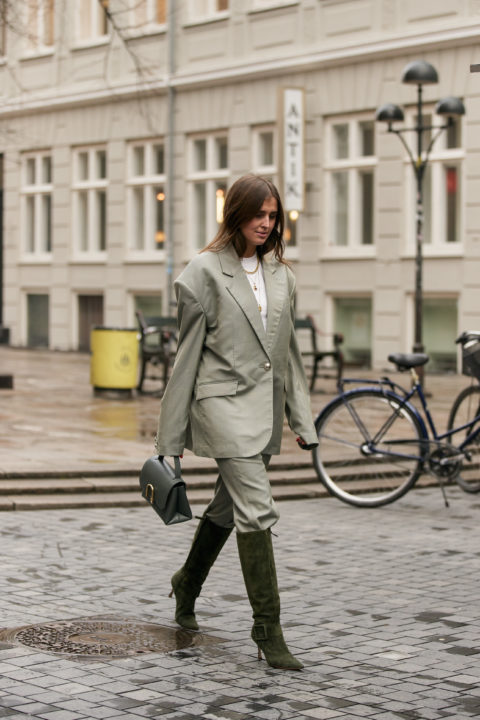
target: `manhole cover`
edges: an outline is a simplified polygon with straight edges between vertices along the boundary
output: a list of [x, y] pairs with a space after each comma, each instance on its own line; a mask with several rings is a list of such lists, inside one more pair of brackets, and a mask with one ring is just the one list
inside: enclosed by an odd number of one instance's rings
[[200, 633], [154, 624], [138, 622], [128, 619], [105, 617], [92, 617], [26, 626], [0, 632], [0, 642], [18, 643], [43, 651], [80, 656], [99, 656], [122, 657], [147, 653], [163, 653], [221, 642], [222, 639]]

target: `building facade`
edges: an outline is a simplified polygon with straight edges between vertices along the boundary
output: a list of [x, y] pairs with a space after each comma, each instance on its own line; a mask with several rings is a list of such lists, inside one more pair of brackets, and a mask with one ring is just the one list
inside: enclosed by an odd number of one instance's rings
[[425, 345], [437, 369], [454, 369], [457, 362], [454, 338], [463, 329], [480, 329], [480, 74], [471, 74], [469, 65], [480, 62], [480, 0], [229, 0], [26, 0], [12, 4], [0, 37], [0, 148], [3, 172], [3, 324], [9, 328], [11, 345], [88, 350], [90, 326], [134, 327], [136, 308], [154, 316], [173, 313], [173, 280], [188, 260], [215, 235], [226, 189], [238, 176], [251, 171], [267, 175], [283, 185], [292, 170], [285, 135], [284, 91], [300, 89], [301, 173], [301, 208], [289, 212], [287, 255], [297, 276], [297, 313], [312, 313], [322, 334], [319, 344], [329, 348], [333, 330], [344, 333], [347, 360], [353, 364], [384, 368], [388, 352], [411, 350], [413, 342], [415, 251], [415, 180], [407, 153], [396, 137], [375, 121], [375, 110], [388, 100], [404, 107], [406, 127], [416, 125], [416, 89], [401, 83], [402, 69], [412, 60], [425, 59], [438, 69], [439, 83], [424, 87], [424, 112], [433, 125], [443, 124], [433, 111], [439, 98], [451, 95], [462, 97], [467, 113], [436, 138], [424, 183], [423, 308]]

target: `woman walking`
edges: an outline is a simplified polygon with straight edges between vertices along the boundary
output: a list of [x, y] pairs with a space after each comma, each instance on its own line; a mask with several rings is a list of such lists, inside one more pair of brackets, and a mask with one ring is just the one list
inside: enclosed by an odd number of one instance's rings
[[302, 665], [287, 649], [280, 623], [280, 605], [270, 528], [277, 522], [279, 515], [273, 499], [266, 469], [272, 454], [279, 454], [285, 413], [301, 447], [308, 450], [317, 445], [305, 375], [294, 331], [294, 276], [284, 260], [284, 214], [278, 190], [268, 179], [248, 174], [235, 182], [227, 193], [223, 221], [214, 240], [190, 262], [175, 283], [178, 306], [179, 339], [175, 364], [162, 401], [156, 443], [158, 455], [179, 456], [186, 447], [198, 455], [215, 458], [219, 471], [214, 497], [202, 517], [185, 563], [170, 579], [176, 600], [176, 620], [182, 627], [198, 630], [193, 607], [209, 571], [231, 532], [235, 528], [241, 566], [253, 614], [252, 638], [271, 666], [284, 669], [302, 669]]

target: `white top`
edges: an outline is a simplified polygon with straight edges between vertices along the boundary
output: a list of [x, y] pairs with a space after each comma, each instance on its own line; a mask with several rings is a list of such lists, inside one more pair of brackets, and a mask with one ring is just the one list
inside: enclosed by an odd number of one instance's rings
[[253, 291], [265, 330], [267, 325], [267, 298], [262, 264], [259, 260], [259, 256], [255, 253], [252, 257], [244, 257], [240, 259], [247, 278]]

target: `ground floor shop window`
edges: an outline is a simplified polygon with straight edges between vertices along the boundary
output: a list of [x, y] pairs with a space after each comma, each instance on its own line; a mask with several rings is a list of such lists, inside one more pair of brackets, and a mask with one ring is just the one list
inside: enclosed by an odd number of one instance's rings
[[102, 326], [104, 321], [103, 300], [103, 295], [78, 295], [78, 302], [79, 324], [78, 350], [86, 352], [90, 351], [90, 341], [91, 331], [94, 326]]
[[372, 319], [372, 303], [369, 297], [334, 298], [334, 324], [335, 332], [341, 333], [345, 339], [342, 348], [346, 365], [360, 367], [371, 367]]
[[49, 347], [49, 296], [46, 294], [32, 294], [27, 294], [27, 345], [30, 347]]
[[454, 343], [458, 333], [458, 315], [456, 298], [423, 298], [423, 342], [426, 353], [430, 356], [430, 360], [426, 368], [428, 372], [456, 372], [457, 364], [457, 347]]
[[161, 295], [134, 295], [134, 312], [140, 311], [145, 318], [152, 317], [159, 317], [163, 315], [162, 308], [162, 299]]

